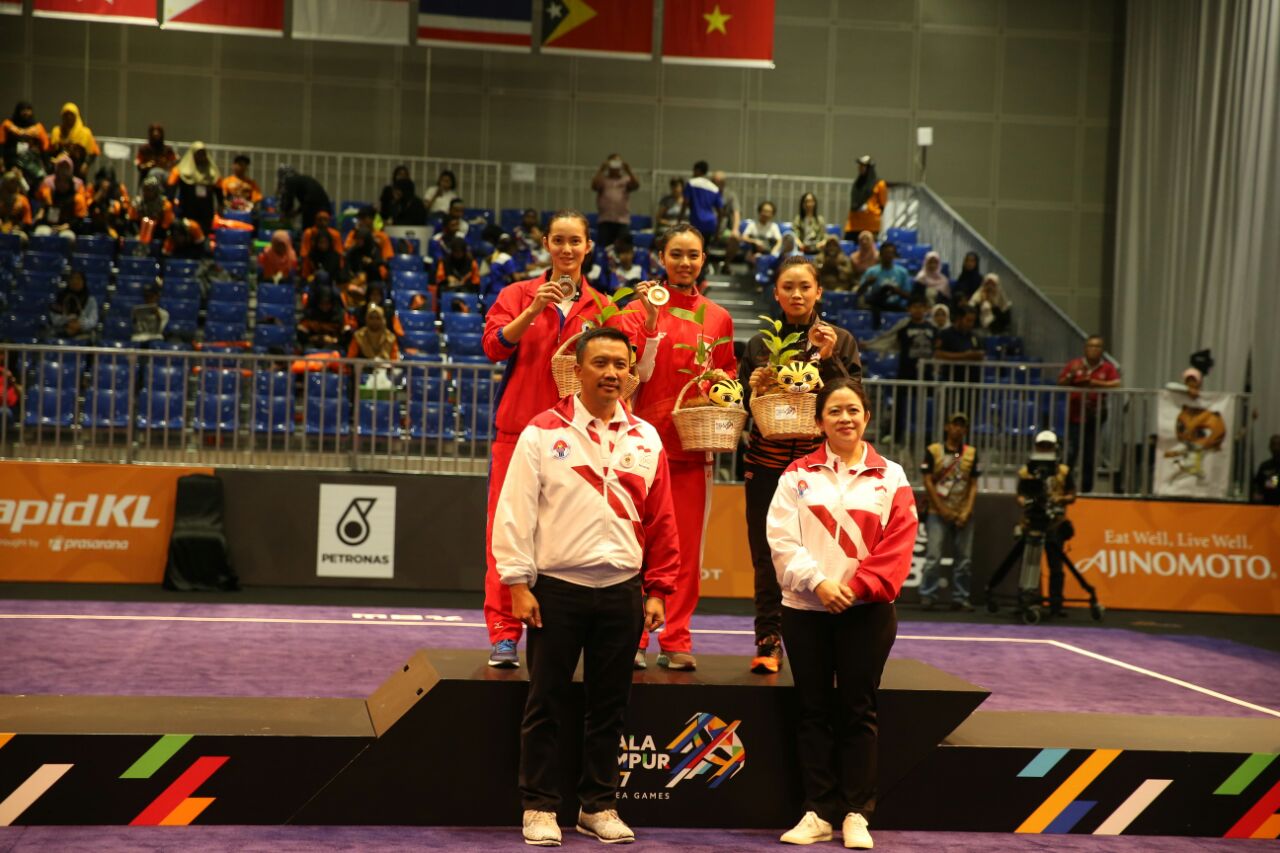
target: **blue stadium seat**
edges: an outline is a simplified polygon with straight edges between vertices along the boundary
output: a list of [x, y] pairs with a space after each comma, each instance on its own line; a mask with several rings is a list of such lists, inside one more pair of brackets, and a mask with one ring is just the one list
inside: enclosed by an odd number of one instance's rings
[[185, 367], [179, 364], [169, 364], [167, 359], [162, 362], [153, 362], [146, 374], [146, 388], [153, 390], [182, 393], [185, 389], [186, 371]]
[[438, 356], [440, 348], [440, 338], [439, 333], [432, 331], [406, 329], [401, 345], [406, 349], [412, 349], [433, 356]]
[[[250, 211], [224, 209], [221, 214], [224, 219], [251, 225], [253, 221], [253, 213]], [[219, 229], [226, 231], [239, 230], [237, 229]]]
[[109, 387], [100, 387], [86, 394], [85, 410], [82, 414], [82, 424], [87, 427], [125, 429], [129, 424], [129, 415], [130, 395], [128, 391]]
[[772, 286], [776, 268], [780, 261], [779, 257], [767, 254], [763, 254], [756, 257], [755, 268], [755, 278], [758, 284], [765, 286]]
[[308, 398], [325, 399], [336, 399], [342, 396], [343, 389], [340, 376], [336, 373], [324, 372], [313, 372], [306, 375], [306, 394]]
[[250, 246], [246, 244], [240, 244], [220, 242], [214, 249], [214, 259], [219, 265], [224, 266], [229, 263], [241, 263], [248, 264], [250, 260]]
[[254, 378], [254, 393], [258, 396], [276, 398], [291, 396], [293, 387], [291, 374], [286, 371], [279, 370], [275, 371], [264, 371], [256, 372]]
[[496, 385], [489, 372], [468, 371], [460, 371], [457, 378], [458, 394], [458, 401], [469, 403], [474, 399], [477, 404], [487, 405], [493, 397], [496, 391]]
[[99, 276], [109, 276], [112, 270], [112, 258], [106, 255], [73, 254], [71, 264], [71, 269], [81, 271], [87, 275], [91, 274]]
[[429, 283], [426, 273], [420, 269], [416, 271], [402, 270], [396, 270], [391, 272], [392, 284], [392, 291], [397, 292], [403, 290], [426, 291]]
[[234, 394], [206, 394], [199, 397], [193, 424], [195, 430], [205, 432], [233, 432], [237, 430], [239, 413], [238, 396]]
[[238, 322], [242, 324], [246, 322], [247, 316], [247, 304], [239, 302], [210, 301], [206, 310], [206, 319], [212, 322], [227, 323]]
[[39, 384], [46, 387], [58, 389], [71, 388], [78, 388], [83, 365], [82, 361], [78, 356], [69, 355], [61, 357], [45, 352], [39, 363]]
[[166, 277], [161, 288], [162, 299], [179, 300], [193, 300], [198, 303], [202, 296], [202, 292], [199, 282], [192, 278], [172, 277]]
[[241, 371], [233, 368], [212, 368], [201, 371], [199, 385], [203, 395], [231, 395], [238, 394], [242, 379]]
[[420, 255], [406, 254], [397, 254], [392, 257], [388, 264], [388, 268], [393, 274], [397, 272], [409, 272], [422, 273], [424, 270], [424, 264], [423, 259]]
[[75, 422], [77, 389], [73, 386], [59, 388], [40, 386], [28, 390], [24, 403], [26, 409], [24, 423], [28, 426], [61, 427], [69, 427]]
[[836, 313], [856, 309], [857, 297], [853, 291], [844, 291], [824, 290], [822, 298], [822, 303], [829, 310]]
[[153, 258], [146, 256], [123, 255], [117, 259], [117, 268], [120, 275], [127, 276], [143, 277], [153, 279], [159, 276], [160, 268], [159, 263]]
[[133, 374], [132, 365], [124, 358], [98, 357], [90, 369], [90, 387], [99, 390], [110, 390], [120, 392], [127, 392], [132, 389], [133, 381]]
[[309, 396], [306, 402], [305, 430], [308, 435], [343, 436], [350, 434], [351, 406], [350, 401], [335, 397], [324, 399]]
[[294, 326], [296, 321], [294, 305], [288, 304], [260, 303], [258, 304], [256, 316], [259, 323], [268, 320], [286, 326]]
[[475, 293], [463, 292], [440, 293], [440, 309], [442, 313], [459, 311], [461, 305], [466, 305], [466, 312], [479, 315], [479, 295]]
[[499, 211], [499, 225], [505, 233], [512, 234], [521, 223], [523, 215], [523, 210], [516, 208], [504, 208]]
[[290, 351], [296, 350], [296, 332], [292, 325], [284, 325], [269, 323], [256, 325], [254, 331], [253, 342], [255, 346], [267, 349], [279, 349]]
[[171, 277], [188, 278], [194, 278], [200, 267], [200, 260], [177, 258], [165, 258], [163, 265], [163, 276], [166, 280]]
[[249, 272], [249, 265], [248, 261], [240, 261], [228, 260], [226, 261], [219, 261], [218, 266], [230, 276], [235, 281], [242, 282], [247, 279]]
[[294, 423], [291, 396], [282, 395], [271, 397], [260, 395], [254, 395], [254, 431], [258, 433], [291, 434], [294, 428]]
[[293, 308], [297, 303], [296, 292], [293, 286], [288, 284], [259, 283], [257, 290], [257, 296], [259, 304], [287, 305]]
[[454, 408], [446, 403], [423, 402], [419, 400], [411, 402], [409, 408], [410, 434], [414, 438], [443, 439], [452, 440], [456, 434], [454, 426]]
[[197, 330], [200, 304], [197, 299], [178, 299], [161, 297], [160, 306], [169, 313], [169, 318], [165, 328], [165, 333], [186, 336], [194, 336]]
[[361, 400], [359, 404], [357, 429], [359, 435], [383, 437], [395, 437], [400, 435], [400, 425], [399, 402], [389, 400]]
[[65, 258], [70, 253], [73, 242], [58, 234], [49, 234], [45, 235], [33, 235], [28, 238], [28, 251], [59, 255]]
[[429, 311], [421, 311], [401, 310], [397, 308], [397, 316], [406, 333], [410, 331], [435, 332], [436, 313]]
[[16, 232], [10, 232], [8, 233], [0, 233], [0, 254], [12, 256], [20, 255], [22, 251], [22, 240], [20, 235]]
[[236, 302], [247, 306], [249, 299], [249, 293], [247, 285], [242, 282], [216, 281], [211, 283], [209, 293], [209, 300], [221, 302]]
[[137, 425], [140, 430], [181, 430], [185, 423], [185, 399], [182, 391], [164, 391], [145, 388], [138, 395], [138, 406]]
[[450, 356], [484, 356], [481, 334], [473, 333], [458, 333], [447, 337], [447, 351]]
[[254, 241], [254, 232], [246, 229], [223, 228], [214, 230], [214, 238], [217, 246], [238, 246], [249, 247]]
[[53, 294], [42, 290], [20, 290], [10, 295], [8, 309], [11, 313], [28, 316], [37, 316], [45, 314], [50, 308]]
[[58, 253], [29, 250], [22, 257], [22, 268], [28, 271], [61, 273], [66, 265], [66, 255]]
[[893, 228], [889, 228], [886, 234], [886, 241], [893, 242], [901, 249], [906, 246], [912, 245], [916, 244], [918, 237], [918, 231], [914, 229]]
[[480, 314], [472, 313], [446, 312], [441, 315], [445, 336], [451, 336], [461, 334], [482, 334], [484, 327], [484, 318]]
[[487, 405], [473, 405], [468, 402], [462, 402], [459, 407], [464, 439], [468, 440], [485, 441], [492, 439], [494, 429], [492, 409]]
[[403, 289], [394, 289], [391, 296], [396, 309], [397, 313], [410, 311], [415, 297], [422, 297], [424, 304], [429, 305], [431, 298], [428, 293], [423, 290]]
[[445, 398], [445, 385], [442, 376], [438, 373], [425, 373], [421, 371], [415, 371], [410, 375], [409, 384], [409, 397], [411, 402], [420, 402], [424, 401], [436, 403], [442, 402]]
[[633, 232], [651, 229], [653, 224], [652, 217], [647, 215], [632, 214], [630, 218], [630, 227]]
[[118, 312], [116, 307], [117, 303], [113, 299], [112, 308], [103, 321], [103, 329], [102, 336], [104, 341], [111, 342], [125, 342], [131, 339], [133, 330], [131, 317], [125, 305], [121, 305]]

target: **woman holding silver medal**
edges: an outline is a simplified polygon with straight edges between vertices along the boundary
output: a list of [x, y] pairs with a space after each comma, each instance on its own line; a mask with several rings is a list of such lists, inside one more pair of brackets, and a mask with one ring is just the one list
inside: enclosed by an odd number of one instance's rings
[[[699, 597], [703, 539], [709, 510], [711, 474], [710, 453], [683, 451], [672, 415], [678, 396], [691, 377], [679, 370], [693, 367], [695, 353], [676, 344], [696, 345], [700, 335], [708, 341], [733, 336], [732, 319], [726, 310], [699, 293], [698, 284], [706, 257], [702, 235], [689, 223], [680, 223], [663, 234], [659, 261], [667, 276], [662, 281], [644, 281], [636, 285], [637, 299], [629, 306], [637, 311], [622, 317], [620, 325], [637, 349], [637, 374], [642, 383], [633, 403], [634, 413], [657, 428], [666, 451], [679, 538], [680, 564], [675, 591], [666, 601], [666, 625], [659, 637], [658, 665], [675, 670], [696, 669], [689, 623]], [[737, 372], [732, 346], [727, 343], [712, 350], [710, 369], [718, 369], [731, 378]], [[702, 327], [670, 312], [675, 307], [691, 313], [704, 308]], [[649, 635], [640, 636], [635, 666], [644, 669]]]

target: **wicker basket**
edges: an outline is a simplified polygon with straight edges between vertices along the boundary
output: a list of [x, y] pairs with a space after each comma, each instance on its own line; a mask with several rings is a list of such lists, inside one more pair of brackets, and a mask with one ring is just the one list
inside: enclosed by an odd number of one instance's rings
[[724, 408], [717, 406], [703, 406], [681, 409], [680, 401], [691, 386], [696, 382], [696, 378], [684, 386], [677, 397], [676, 405], [672, 413], [672, 418], [680, 438], [682, 449], [687, 452], [729, 452], [735, 450], [741, 440], [741, 433], [747, 418], [747, 412], [740, 408]]
[[783, 392], [751, 397], [750, 405], [751, 413], [763, 437], [767, 439], [787, 440], [812, 438], [820, 434], [815, 420], [816, 406], [816, 395], [811, 393], [791, 393]]
[[[567, 339], [556, 351], [551, 360], [551, 370], [557, 386], [557, 392], [561, 398], [577, 394], [581, 386], [575, 371], [576, 355], [564, 352], [581, 337], [581, 332]], [[620, 398], [625, 401], [634, 394], [640, 383], [634, 372], [629, 372], [624, 378]]]

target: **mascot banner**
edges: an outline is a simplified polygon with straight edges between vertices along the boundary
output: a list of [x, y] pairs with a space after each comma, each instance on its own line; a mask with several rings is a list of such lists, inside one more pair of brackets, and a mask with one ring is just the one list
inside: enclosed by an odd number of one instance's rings
[[1154, 489], [1155, 495], [1207, 498], [1226, 498], [1229, 490], [1234, 409], [1232, 395], [1204, 393], [1194, 398], [1183, 392], [1163, 391], [1156, 408], [1158, 421]]

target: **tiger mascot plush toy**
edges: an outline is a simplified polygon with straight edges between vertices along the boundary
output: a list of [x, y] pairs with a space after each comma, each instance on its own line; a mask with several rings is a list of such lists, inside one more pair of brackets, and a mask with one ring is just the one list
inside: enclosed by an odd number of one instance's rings
[[793, 362], [778, 370], [778, 381], [784, 391], [792, 393], [806, 393], [816, 391], [823, 386], [817, 365], [810, 362]]

